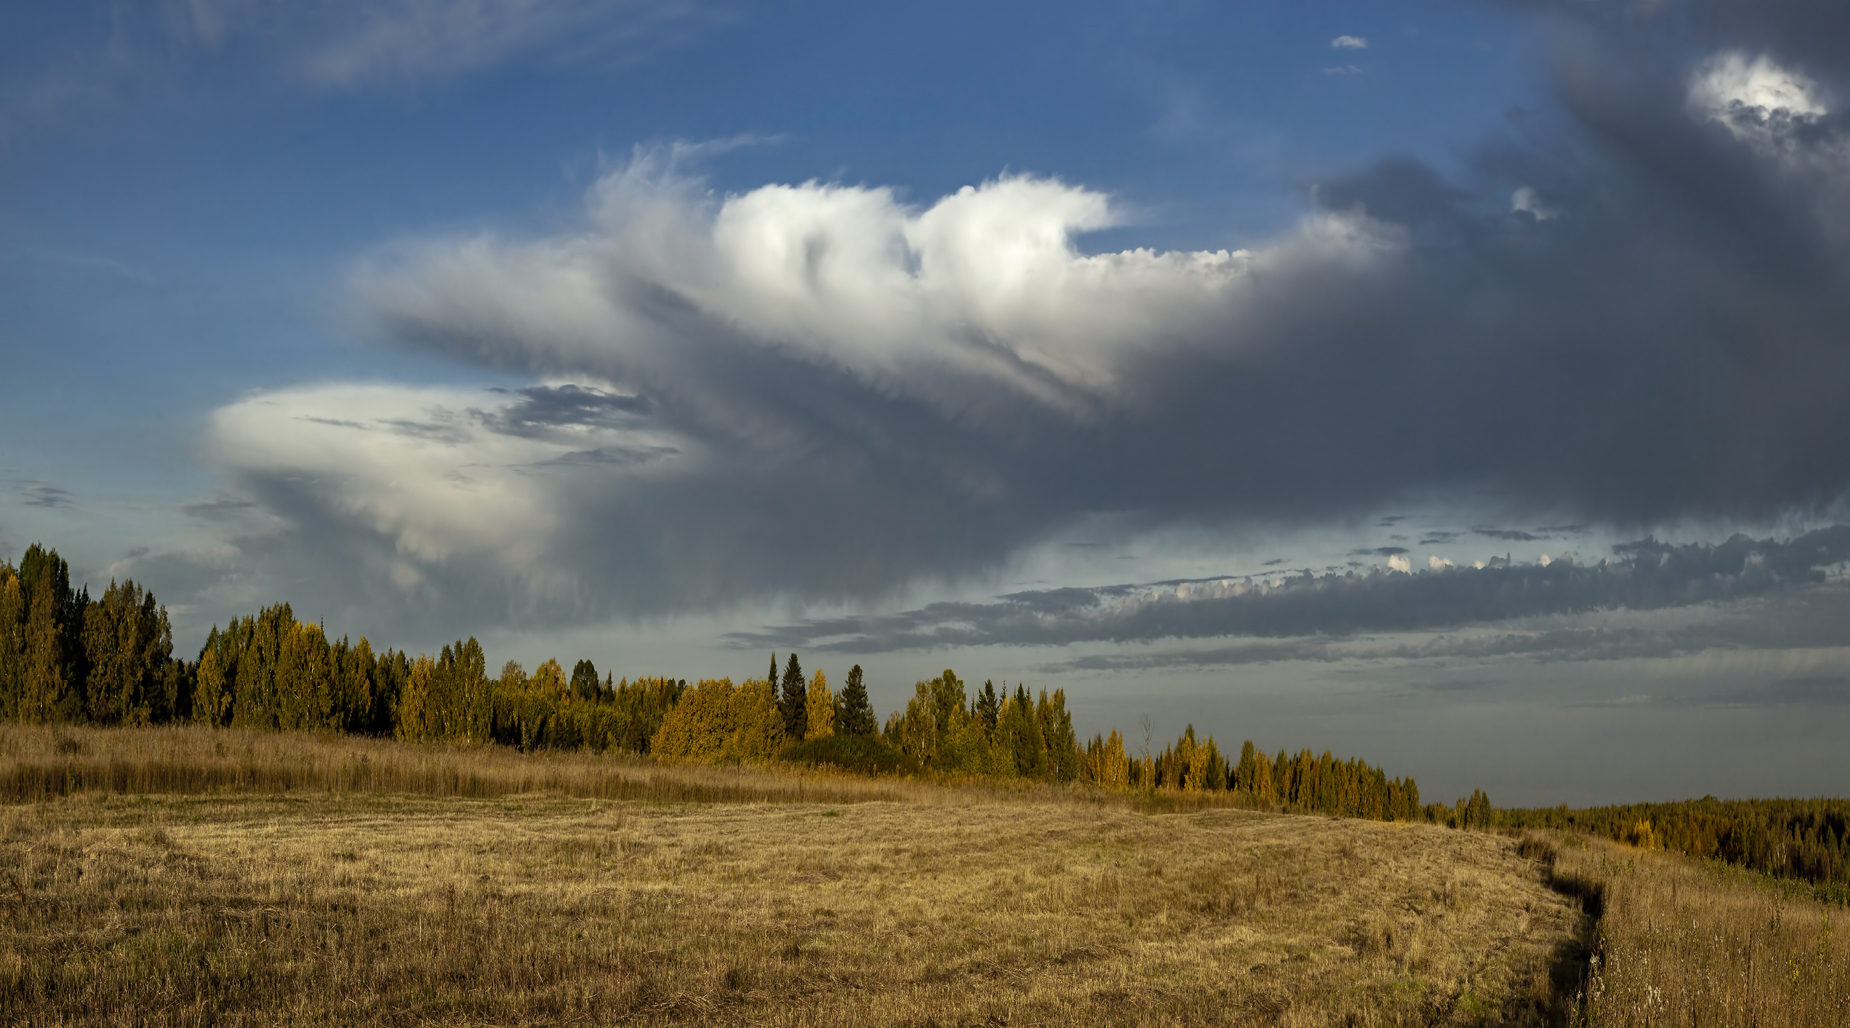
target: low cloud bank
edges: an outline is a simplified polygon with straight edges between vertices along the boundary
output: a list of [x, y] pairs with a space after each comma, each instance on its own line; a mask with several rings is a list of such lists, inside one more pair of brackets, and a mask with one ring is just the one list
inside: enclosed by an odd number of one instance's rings
[[[1850, 560], [1850, 526], [1833, 526], [1785, 542], [1737, 535], [1718, 545], [1697, 543], [1673, 545], [1647, 539], [1614, 547], [1616, 558], [1584, 566], [1566, 558], [1535, 564], [1459, 568], [1447, 565], [1411, 573], [1396, 570], [1194, 581], [1018, 592], [989, 603], [942, 603], [894, 615], [813, 620], [734, 639], [740, 645], [864, 652], [988, 645], [1052, 645], [1104, 641], [1120, 643], [1222, 637], [1318, 637], [1307, 642], [1250, 650], [1254, 659], [1328, 659], [1352, 653], [1331, 645], [1329, 637], [1444, 629], [1540, 616], [1623, 609], [1645, 611], [1756, 597], [1827, 580], [1827, 570]], [[1389, 656], [1441, 655], [1420, 647], [1433, 645], [1486, 656], [1573, 650], [1583, 656], [1602, 647], [1646, 653], [1645, 643], [1661, 652], [1664, 641], [1627, 630], [1551, 636], [1545, 633], [1417, 645]]]

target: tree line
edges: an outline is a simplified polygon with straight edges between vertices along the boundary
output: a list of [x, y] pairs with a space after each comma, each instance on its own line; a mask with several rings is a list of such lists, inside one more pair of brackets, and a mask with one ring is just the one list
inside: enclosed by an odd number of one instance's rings
[[196, 659], [175, 658], [167, 610], [134, 581], [112, 582], [99, 600], [71, 586], [68, 564], [55, 553], [34, 544], [16, 566], [0, 562], [0, 719], [19, 722], [127, 725], [182, 723], [282, 731], [317, 730], [367, 734], [415, 742], [490, 743], [532, 749], [614, 750], [672, 759], [735, 762], [785, 759], [872, 770], [1086, 783], [1106, 788], [1228, 794], [1256, 805], [1383, 820], [1424, 818], [1467, 826], [1467, 808], [1421, 807], [1413, 779], [1391, 779], [1365, 761], [1281, 750], [1271, 758], [1246, 741], [1235, 759], [1191, 726], [1159, 753], [1130, 753], [1117, 729], [1081, 744], [1062, 690], [969, 686], [951, 670], [915, 685], [913, 696], [881, 723], [872, 708], [859, 664], [849, 670], [838, 693], [823, 673], [806, 674], [795, 652], [781, 666], [775, 653], [764, 678], [688, 681], [655, 676], [615, 679], [585, 659], [567, 669], [555, 659], [529, 670], [510, 660], [491, 676], [485, 652], [473, 637], [445, 645], [436, 656], [373, 648], [368, 639], [329, 638], [321, 625], [300, 620], [286, 602], [212, 628]]

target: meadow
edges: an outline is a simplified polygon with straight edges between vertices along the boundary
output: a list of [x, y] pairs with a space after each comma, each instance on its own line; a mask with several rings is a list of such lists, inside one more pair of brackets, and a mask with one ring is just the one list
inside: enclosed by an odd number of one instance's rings
[[1850, 942], [1840, 929], [1850, 910], [1837, 903], [1819, 902], [1806, 882], [1777, 878], [1729, 864], [1633, 847], [1595, 837], [1552, 835], [1553, 855], [1543, 854], [1564, 886], [1590, 895], [1596, 918], [1587, 972], [1575, 998], [1580, 1023], [1615, 1028], [1679, 1025], [1731, 1028], [1778, 1025], [1787, 1028], [1837, 1028], [1850, 1023]]
[[519, 753], [495, 746], [416, 745], [346, 736], [180, 727], [138, 729], [0, 726], [0, 1023], [43, 1025], [780, 1024], [799, 1025], [1254, 1024], [1277, 1025], [1842, 1025], [1850, 1011], [1850, 947], [1831, 926], [1844, 911], [1815, 902], [1799, 883], [1563, 832], [1501, 833], [1243, 809], [1234, 793], [1106, 791], [1084, 785], [864, 776], [788, 766], [672, 764], [626, 754]]
[[1506, 838], [1430, 826], [1281, 815], [1043, 785], [1011, 789], [763, 769], [651, 765], [638, 761], [198, 729], [86, 730], [0, 728], [0, 777], [13, 801], [0, 810], [0, 887], [10, 894], [0, 952], [0, 1021], [37, 1024], [719, 1023], [724, 1024], [1456, 1024], [1545, 1021], [1554, 992], [1550, 976], [1576, 922], [1572, 902], [1548, 886], [1545, 867]]

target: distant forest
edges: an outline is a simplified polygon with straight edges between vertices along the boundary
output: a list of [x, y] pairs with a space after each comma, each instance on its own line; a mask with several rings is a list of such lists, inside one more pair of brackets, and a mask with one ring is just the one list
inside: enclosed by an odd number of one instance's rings
[[772, 655], [764, 678], [697, 681], [648, 675], [616, 679], [582, 659], [569, 668], [551, 659], [530, 671], [510, 660], [491, 677], [486, 653], [473, 637], [447, 645], [435, 656], [374, 649], [366, 638], [329, 640], [319, 625], [298, 620], [286, 602], [213, 629], [195, 660], [175, 658], [168, 615], [152, 594], [132, 581], [112, 582], [99, 599], [71, 587], [67, 562], [34, 544], [16, 566], [0, 561], [0, 721], [110, 725], [195, 724], [273, 730], [326, 730], [423, 741], [504, 745], [516, 748], [614, 750], [676, 760], [826, 764], [866, 773], [928, 774], [1085, 783], [1109, 789], [1221, 794], [1249, 806], [1380, 820], [1423, 820], [1459, 828], [1568, 828], [1823, 883], [1850, 883], [1850, 801], [1704, 801], [1591, 809], [1497, 810], [1481, 790], [1451, 805], [1423, 805], [1414, 779], [1394, 779], [1362, 760], [1281, 750], [1271, 757], [1247, 740], [1234, 755], [1190, 727], [1160, 751], [1132, 750], [1118, 730], [1080, 742], [1061, 691], [968, 687], [952, 670], [917, 684], [905, 707], [878, 721], [856, 664], [836, 691], [821, 672], [806, 676], [797, 654]]
[[1775, 876], [1800, 879], [1820, 885], [1831, 899], [1850, 904], [1850, 801], [1842, 798], [1726, 800], [1709, 797], [1688, 801], [1618, 805], [1588, 809], [1548, 808], [1495, 811], [1494, 825], [1511, 829], [1541, 828], [1581, 831], [1648, 849], [1661, 849], [1739, 865]]

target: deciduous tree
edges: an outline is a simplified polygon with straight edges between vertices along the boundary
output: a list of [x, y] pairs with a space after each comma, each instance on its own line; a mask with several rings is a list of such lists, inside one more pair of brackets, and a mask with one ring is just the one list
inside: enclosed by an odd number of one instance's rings
[[806, 699], [806, 732], [803, 739], [831, 737], [835, 734], [835, 698], [828, 685], [824, 672], [817, 670], [808, 684]]

